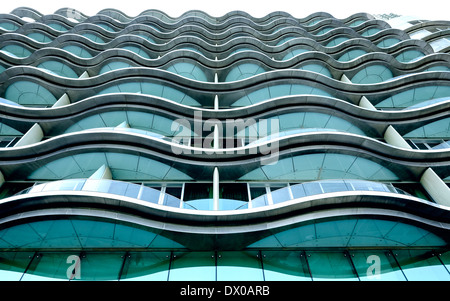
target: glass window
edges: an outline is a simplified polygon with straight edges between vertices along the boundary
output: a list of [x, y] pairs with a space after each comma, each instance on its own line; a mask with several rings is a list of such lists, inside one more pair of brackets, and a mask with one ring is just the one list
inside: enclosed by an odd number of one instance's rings
[[169, 276], [169, 281], [183, 281], [187, 280], [196, 281], [212, 281], [216, 280], [216, 261], [214, 252], [178, 252], [174, 253], [171, 265]]
[[38, 65], [37, 67], [54, 73], [60, 76], [72, 78], [78, 78], [78, 74], [74, 71], [68, 66], [60, 62], [56, 61], [47, 61]]
[[345, 183], [342, 181], [326, 181], [328, 182], [324, 182], [320, 183], [321, 186], [324, 192], [327, 193], [336, 192], [347, 191], [347, 187]]
[[62, 48], [62, 49], [67, 51], [75, 55], [76, 56], [83, 58], [92, 58], [93, 56], [85, 49], [78, 46], [73, 45], [69, 45]]
[[6, 89], [4, 96], [7, 100], [13, 101], [19, 104], [27, 106], [45, 106], [52, 105], [56, 102], [56, 98], [54, 97], [52, 93], [42, 86], [33, 82], [27, 81], [18, 81], [13, 83], [9, 86]]
[[180, 199], [179, 199], [168, 194], [165, 194], [163, 205], [164, 203], [164, 205], [173, 207], [178, 208], [180, 207]]
[[95, 252], [89, 253], [89, 252], [81, 256], [80, 269], [80, 278], [78, 279], [74, 276], [74, 280], [118, 280], [125, 256], [125, 252], [113, 252], [111, 253]]
[[23, 47], [18, 45], [14, 45], [10, 44], [11, 45], [6, 45], [6, 46], [0, 49], [0, 51], [5, 53], [10, 56], [21, 58], [29, 57], [31, 54], [31, 52], [27, 49]]
[[121, 276], [120, 280], [145, 281], [167, 281], [168, 279], [170, 258], [170, 252], [132, 252], [127, 255], [127, 257]]
[[315, 195], [323, 193], [320, 183], [316, 183], [312, 182], [314, 183], [303, 183], [305, 191], [308, 196], [311, 195]]
[[26, 273], [22, 276], [22, 281], [25, 281], [32, 280], [30, 281], [43, 280], [47, 281], [52, 280], [69, 280], [72, 275], [72, 271], [75, 266], [75, 261], [71, 258], [80, 258], [78, 252], [72, 252], [74, 253], [66, 252], [45, 252], [36, 254]]
[[351, 50], [342, 55], [338, 60], [338, 61], [345, 62], [350, 61], [367, 53], [366, 51], [359, 49], [353, 49], [355, 50]]
[[20, 280], [25, 270], [33, 257], [33, 252], [0, 252], [0, 281], [16, 281]]
[[147, 187], [142, 187], [138, 197], [138, 199], [146, 201], [153, 203], [158, 203], [159, 199], [160, 191]]
[[186, 183], [185, 186], [184, 197], [184, 201], [187, 201], [201, 199], [209, 199], [213, 197], [212, 192], [212, 183], [201, 183], [203, 184], [195, 183]]
[[311, 277], [308, 268], [304, 252], [300, 251], [263, 251], [262, 254], [263, 258], [264, 278], [267, 281], [311, 281]]
[[268, 205], [268, 202], [267, 195], [263, 195], [261, 196], [256, 198], [251, 201], [252, 207], [253, 208], [255, 208]]
[[395, 260], [393, 254], [388, 251], [372, 250], [365, 250], [363, 251], [350, 251], [351, 258], [361, 281], [402, 281], [406, 280], [403, 274]]
[[358, 280], [358, 279], [354, 272], [350, 262], [349, 258], [345, 253], [341, 252], [322, 252], [307, 252], [307, 258], [312, 276], [314, 281], [335, 280]]
[[433, 251], [425, 250], [396, 250], [392, 252], [394, 252], [397, 259], [406, 277], [410, 281], [437, 281], [450, 280], [450, 275], [449, 273]]
[[448, 251], [442, 254], [439, 254], [439, 258], [441, 259], [445, 266], [448, 272], [449, 271], [450, 273], [450, 251]]
[[291, 185], [291, 189], [294, 199], [296, 198], [300, 198], [306, 196], [306, 191], [305, 193], [304, 185], [300, 184], [295, 184], [297, 185]]
[[282, 188], [274, 190], [274, 188], [272, 188], [272, 193], [271, 191], [272, 197], [272, 199], [274, 204], [287, 201], [291, 199], [290, 195], [289, 190], [286, 186], [285, 188]]
[[261, 266], [261, 262], [257, 251], [232, 251], [228, 252], [220, 252], [217, 261], [217, 281], [263, 281], [263, 272]]

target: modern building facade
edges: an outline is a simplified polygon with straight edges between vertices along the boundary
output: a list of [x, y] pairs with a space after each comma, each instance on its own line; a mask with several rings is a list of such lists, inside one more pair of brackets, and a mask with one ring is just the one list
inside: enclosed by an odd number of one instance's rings
[[341, 20], [322, 12], [298, 19], [279, 11], [258, 19], [244, 12], [232, 12], [216, 18], [199, 11], [190, 11], [175, 19], [153, 9], [132, 18], [115, 9], [106, 9], [91, 17], [68, 8], [47, 16], [27, 7], [0, 16], [0, 277], [5, 280], [267, 280], [450, 280], [450, 21], [405, 20], [398, 29], [391, 26], [394, 19], [384, 20], [362, 12]]

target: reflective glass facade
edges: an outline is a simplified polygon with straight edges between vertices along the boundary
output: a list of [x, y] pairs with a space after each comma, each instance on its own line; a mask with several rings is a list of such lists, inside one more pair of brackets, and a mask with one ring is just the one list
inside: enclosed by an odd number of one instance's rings
[[450, 280], [450, 65], [448, 39], [449, 21], [395, 19], [401, 24], [362, 12], [340, 20], [324, 12], [297, 19], [285, 12], [274, 12], [258, 19], [238, 10], [217, 18], [200, 11], [190, 11], [175, 19], [158, 10], [147, 10], [132, 18], [115, 9], [105, 9], [90, 17], [68, 7], [48, 16], [24, 7], [0, 15], [0, 279], [19, 281], [47, 280], [240, 281], [363, 281]]

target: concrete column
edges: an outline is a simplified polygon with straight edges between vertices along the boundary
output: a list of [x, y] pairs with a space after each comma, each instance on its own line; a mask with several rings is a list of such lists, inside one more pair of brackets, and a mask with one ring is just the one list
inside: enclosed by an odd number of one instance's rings
[[14, 146], [14, 147], [18, 147], [32, 144], [41, 141], [44, 136], [43, 130], [42, 129], [38, 123], [35, 123]]
[[343, 82], [348, 83], [352, 83], [350, 79], [348, 79], [348, 77], [344, 74], [343, 74], [340, 80]]
[[394, 146], [400, 147], [401, 148], [412, 149], [412, 148], [403, 138], [391, 125], [389, 125], [384, 134], [384, 138], [386, 142]]
[[5, 181], [5, 179], [1, 171], [0, 172], [0, 188], [2, 186]]
[[218, 209], [219, 211], [219, 174], [218, 169], [219, 168], [215, 167], [213, 173], [213, 210], [217, 211]]
[[369, 100], [364, 96], [362, 96], [359, 103], [359, 106], [370, 110], [377, 110]]
[[116, 128], [130, 128], [129, 124], [125, 121], [116, 126]]
[[89, 78], [90, 77], [87, 71], [83, 72], [80, 76], [79, 79]]
[[54, 108], [57, 107], [64, 106], [70, 104], [70, 100], [67, 94], [65, 92], [52, 107]]
[[102, 165], [99, 169], [90, 176], [89, 179], [99, 180], [102, 179], [107, 179], [111, 180], [112, 178], [112, 174], [108, 166], [104, 165]]
[[214, 110], [219, 110], [219, 104], [218, 95], [216, 95], [214, 99]]
[[420, 182], [425, 189], [435, 202], [441, 205], [448, 206], [450, 207], [450, 189], [442, 179], [429, 167], [423, 174], [420, 180]]
[[219, 133], [218, 126], [217, 123], [214, 127], [214, 134], [213, 149], [219, 149]]

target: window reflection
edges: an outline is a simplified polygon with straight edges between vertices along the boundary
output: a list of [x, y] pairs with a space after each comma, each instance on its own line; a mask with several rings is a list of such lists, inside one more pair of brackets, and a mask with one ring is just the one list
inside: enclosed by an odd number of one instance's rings
[[64, 281], [103, 280], [196, 281], [307, 281], [342, 280], [361, 281], [450, 280], [450, 274], [448, 268], [450, 261], [450, 252], [446, 250], [441, 251], [418, 249], [400, 249], [392, 250], [386, 249], [320, 250], [261, 250], [229, 251], [212, 251], [198, 252], [180, 251], [176, 252], [164, 251], [116, 251], [110, 252], [94, 251], [0, 252], [0, 281], [23, 281], [60, 280]]

